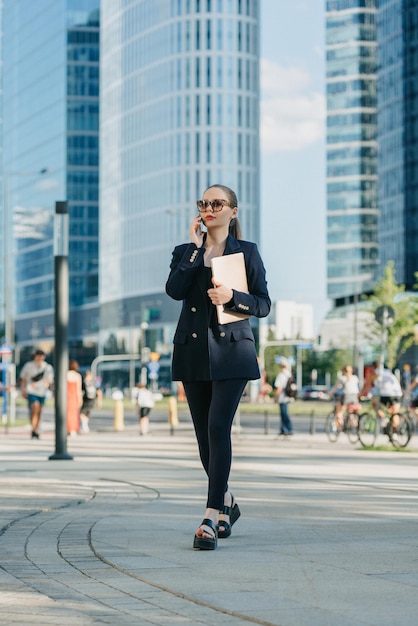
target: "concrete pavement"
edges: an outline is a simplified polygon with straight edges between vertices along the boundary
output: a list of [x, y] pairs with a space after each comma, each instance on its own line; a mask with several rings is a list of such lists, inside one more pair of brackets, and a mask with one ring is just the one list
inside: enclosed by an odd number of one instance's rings
[[137, 424], [129, 423], [121, 433], [108, 429], [69, 439], [68, 451], [75, 456], [73, 461], [48, 461], [54, 450], [53, 424], [46, 423], [41, 440], [30, 440], [27, 427], [0, 434], [0, 624], [125, 625], [180, 625], [259, 624], [291, 626], [416, 625], [418, 608], [417, 516], [418, 512], [418, 442], [413, 440], [407, 453], [367, 451], [351, 445], [345, 437], [331, 445], [322, 434], [297, 433], [289, 440], [279, 440], [275, 434], [264, 435], [261, 428], [243, 429], [234, 435], [234, 458], [230, 484], [243, 513], [229, 538], [218, 541], [218, 549], [210, 553], [192, 550], [193, 535], [203, 515], [206, 483], [197, 455], [196, 446], [189, 419], [182, 422], [172, 437], [165, 421], [155, 419], [150, 437], [139, 437]]

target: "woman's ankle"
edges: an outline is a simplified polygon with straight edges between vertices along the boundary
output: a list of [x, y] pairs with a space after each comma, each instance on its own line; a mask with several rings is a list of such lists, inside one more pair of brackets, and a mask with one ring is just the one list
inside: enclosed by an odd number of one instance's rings
[[220, 512], [216, 509], [211, 508], [207, 508], [205, 513], [204, 517], [210, 519], [216, 524], [218, 523], [219, 515]]
[[233, 506], [232, 505], [232, 496], [231, 492], [227, 491], [224, 495], [224, 506], [229, 507]]

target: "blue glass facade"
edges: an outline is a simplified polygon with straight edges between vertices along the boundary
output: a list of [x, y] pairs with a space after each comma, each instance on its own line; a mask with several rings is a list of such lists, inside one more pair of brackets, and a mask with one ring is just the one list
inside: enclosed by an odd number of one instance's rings
[[[165, 297], [164, 285], [173, 246], [188, 237], [188, 225], [196, 210], [195, 203], [206, 186], [219, 181], [236, 189], [240, 202], [240, 217], [245, 237], [257, 241], [259, 237], [259, 0], [44, 0], [6, 0], [1, 7], [4, 37], [2, 52], [4, 96], [4, 120], [2, 170], [5, 194], [13, 219], [13, 256], [2, 266], [13, 270], [14, 307], [17, 342], [22, 351], [35, 345], [53, 346], [53, 215], [56, 200], [68, 200], [70, 223], [70, 348], [77, 358], [75, 347], [88, 340], [95, 350], [99, 325], [99, 297], [106, 351], [136, 350], [132, 329], [147, 320], [147, 345], [171, 344], [170, 333], [177, 317], [177, 305]], [[99, 100], [103, 105], [99, 145]], [[100, 230], [99, 225], [99, 154], [100, 158]], [[99, 8], [105, 18], [99, 27]], [[99, 38], [103, 41], [99, 59]], [[119, 342], [120, 328], [125, 334]], [[103, 61], [103, 76], [98, 75]]]
[[378, 23], [379, 79], [379, 115], [378, 122], [379, 144], [379, 237], [381, 272], [389, 260], [394, 260], [397, 281], [406, 284], [408, 289], [413, 289], [416, 282], [414, 274], [418, 269], [418, 142], [417, 127], [418, 75], [416, 51], [418, 43], [417, 21], [418, 9], [416, 3], [409, 0], [388, 0], [379, 2]]
[[405, 241], [405, 264], [404, 275], [398, 276], [398, 280], [406, 285], [408, 289], [416, 289], [416, 282], [415, 274], [418, 270], [418, 124], [417, 120], [418, 98], [418, 75], [417, 58], [418, 36], [418, 8], [417, 3], [410, 0], [405, 0], [402, 14], [404, 19], [403, 32], [405, 63], [404, 83], [402, 91], [405, 98], [404, 108], [405, 114], [405, 129], [404, 136], [406, 141], [405, 152], [405, 210], [404, 217]]
[[2, 9], [3, 29], [3, 142], [2, 169], [4, 190], [3, 215], [5, 203], [13, 217], [13, 255], [9, 262], [9, 271], [13, 271], [15, 325], [17, 342], [22, 349], [35, 343], [53, 344], [54, 261], [53, 256], [53, 219], [56, 201], [68, 199], [70, 220], [70, 248], [69, 253], [71, 322], [70, 337], [80, 336], [80, 325], [90, 330], [93, 322], [85, 320], [78, 312], [84, 307], [97, 306], [98, 284], [98, 180], [99, 0], [39, 0], [35, 2], [4, 0]]
[[[259, 237], [259, 1], [254, 0], [133, 0], [124, 3], [102, 0], [101, 146], [100, 159], [101, 164], [100, 281], [99, 294], [104, 345], [110, 332], [122, 336], [119, 329], [147, 320], [149, 324], [148, 337], [154, 328], [163, 334], [176, 321], [177, 311], [163, 293], [173, 246], [187, 240], [190, 221], [196, 213], [196, 201], [208, 185], [220, 182], [237, 191], [244, 237], [257, 241]], [[171, 341], [170, 331], [158, 340], [168, 345]]]
[[378, 263], [377, 228], [377, 97], [376, 83], [377, 75], [376, 10], [377, 0], [328, 0], [326, 13], [327, 57], [326, 65], [327, 73], [327, 273], [328, 296], [337, 303], [342, 303], [354, 295], [371, 291]]
[[67, 30], [67, 193], [70, 222], [69, 264], [70, 276], [70, 305], [74, 307], [98, 301], [98, 233], [99, 207], [98, 203], [99, 183], [99, 10], [87, 12], [84, 16], [79, 16], [75, 13]]

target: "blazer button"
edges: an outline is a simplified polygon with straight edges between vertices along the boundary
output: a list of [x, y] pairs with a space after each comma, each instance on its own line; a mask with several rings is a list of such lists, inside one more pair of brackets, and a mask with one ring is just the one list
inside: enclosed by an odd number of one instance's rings
[[196, 312], [197, 311], [196, 307], [191, 307], [191, 312]]
[[197, 333], [192, 333], [192, 337], [195, 338], [197, 338], [198, 334], [197, 336]]
[[225, 337], [226, 333], [222, 331], [220, 334], [221, 337]]

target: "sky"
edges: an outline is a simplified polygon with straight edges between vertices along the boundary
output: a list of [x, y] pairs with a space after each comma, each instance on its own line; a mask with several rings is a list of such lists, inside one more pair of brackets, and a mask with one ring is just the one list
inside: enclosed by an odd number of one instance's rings
[[325, 129], [325, 0], [261, 0], [261, 207], [262, 217], [261, 246], [272, 300], [292, 300], [313, 305], [315, 334], [319, 332], [320, 325], [331, 305], [326, 295]]

